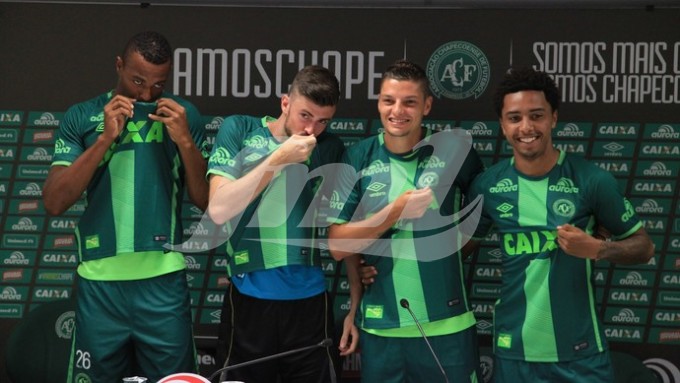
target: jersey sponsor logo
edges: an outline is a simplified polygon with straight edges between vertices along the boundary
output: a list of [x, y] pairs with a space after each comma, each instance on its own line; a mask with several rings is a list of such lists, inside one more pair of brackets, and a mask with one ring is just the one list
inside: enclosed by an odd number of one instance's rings
[[[375, 181], [377, 182], [372, 182], [366, 189], [372, 193], [369, 193], [369, 197], [376, 197], [383, 196], [387, 194], [385, 191], [382, 191], [387, 185], [383, 183], [379, 182]], [[343, 205], [344, 207], [344, 202]]]
[[471, 97], [478, 98], [483, 94], [490, 80], [490, 68], [489, 61], [483, 51], [473, 44], [463, 41], [451, 41], [440, 46], [432, 54], [427, 62], [426, 71], [430, 83], [430, 87], [434, 95], [439, 98], [443, 96], [450, 99], [459, 100]]
[[575, 186], [573, 180], [563, 177], [557, 181], [556, 185], [549, 185], [548, 190], [554, 192], [559, 192], [571, 194], [575, 194], [579, 193], [579, 188]]
[[258, 149], [266, 148], [268, 144], [268, 140], [264, 137], [259, 135], [256, 135], [244, 140], [243, 144], [247, 147]]
[[72, 148], [66, 145], [63, 139], [58, 139], [55, 144], [55, 154], [67, 154], [71, 152]]
[[224, 118], [220, 116], [217, 116], [212, 118], [209, 122], [205, 124], [205, 130], [210, 132], [214, 131], [218, 131], [224, 120]]
[[92, 122], [103, 122], [104, 120], [104, 113], [103, 111], [96, 115], [90, 116], [89, 121]]
[[629, 200], [624, 198], [624, 202], [625, 210], [624, 214], [621, 217], [621, 221], [624, 222], [628, 222], [631, 218], [635, 217], [635, 210], [632, 204]]
[[253, 163], [263, 158], [263, 155], [259, 153], [252, 153], [250, 154], [244, 158], [247, 163]]
[[[337, 191], [333, 191], [330, 198], [329, 204], [331, 209], [339, 210], [343, 209], [345, 204], [340, 197], [338, 192]], [[370, 188], [373, 184], [372, 183], [369, 187], [370, 190]], [[383, 187], [385, 186], [383, 183]], [[369, 196], [373, 196], [372, 194]]]
[[542, 231], [536, 231], [513, 233], [507, 233], [503, 234], [503, 249], [508, 256], [513, 256], [533, 254], [548, 253], [558, 248], [556, 241], [557, 235], [557, 231], [540, 230]]
[[366, 305], [365, 310], [365, 317], [368, 318], [375, 319], [379, 319], [383, 318], [384, 312], [384, 307], [381, 305]]
[[561, 216], [567, 218], [572, 218], [576, 212], [576, 208], [573, 202], [569, 200], [565, 199], [558, 199], [553, 203], [552, 207], [553, 211], [556, 215]]
[[237, 251], [233, 256], [234, 264], [236, 265], [240, 265], [245, 264], [249, 262], [249, 252], [247, 251]]
[[512, 344], [512, 336], [511, 334], [503, 333], [499, 333], [497, 337], [497, 346], [501, 348], [511, 348]]
[[496, 207], [496, 210], [502, 213], [498, 216], [501, 218], [508, 218], [514, 216], [512, 215], [514, 214], [509, 211], [515, 208], [513, 205], [506, 202], [503, 203]]
[[419, 163], [417, 168], [422, 169], [443, 168], [446, 166], [446, 163], [438, 158], [437, 156], [429, 156], [420, 163]]
[[518, 185], [513, 184], [512, 180], [508, 178], [503, 178], [505, 179], [500, 180], [496, 185], [489, 188], [489, 192], [494, 194], [499, 193], [515, 192], [518, 191]]
[[99, 235], [97, 234], [86, 237], [85, 244], [86, 249], [93, 249], [101, 247], [100, 246], [100, 244]]
[[211, 156], [209, 161], [211, 165], [214, 164], [222, 166], [227, 165], [231, 167], [235, 166], [235, 161], [231, 157], [230, 153], [224, 148], [221, 147], [216, 149], [214, 153]]
[[390, 165], [384, 163], [380, 160], [375, 160], [365, 169], [361, 170], [360, 174], [363, 176], [369, 176], [384, 173], [390, 173]]
[[128, 121], [126, 128], [128, 134], [124, 135], [120, 145], [124, 145], [130, 143], [138, 144], [145, 143], [162, 143], [164, 139], [164, 124], [158, 121], [154, 121], [149, 124], [149, 121], [143, 120], [141, 121]]

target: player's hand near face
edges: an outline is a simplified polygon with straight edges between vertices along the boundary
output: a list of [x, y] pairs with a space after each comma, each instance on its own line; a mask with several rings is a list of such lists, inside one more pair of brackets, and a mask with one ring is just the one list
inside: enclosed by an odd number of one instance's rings
[[104, 106], [104, 131], [101, 136], [107, 140], [114, 141], [120, 134], [125, 127], [126, 120], [134, 115], [134, 99], [120, 95], [116, 95]]
[[185, 108], [170, 98], [160, 98], [157, 102], [157, 108], [155, 114], [150, 114], [149, 117], [152, 120], [162, 122], [166, 127], [168, 134], [173, 142], [179, 146], [186, 145], [194, 145], [193, 139], [190, 132]]
[[270, 165], [275, 166], [286, 165], [284, 164], [300, 163], [306, 161], [315, 147], [317, 142], [315, 136], [311, 135], [296, 135], [289, 136], [272, 155], [270, 161]]

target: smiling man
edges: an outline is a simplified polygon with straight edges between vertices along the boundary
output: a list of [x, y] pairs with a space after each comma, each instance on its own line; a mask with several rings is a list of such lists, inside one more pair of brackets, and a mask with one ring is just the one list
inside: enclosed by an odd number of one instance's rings
[[[425, 72], [416, 64], [406, 60], [398, 60], [383, 73], [377, 106], [384, 132], [361, 141], [349, 148], [342, 161], [349, 166], [337, 176], [333, 191], [344, 203], [330, 204], [329, 246], [334, 259], [346, 259], [350, 283], [360, 288], [351, 290], [351, 307], [346, 322], [355, 322], [361, 329], [362, 380], [366, 382], [400, 383], [405, 382], [480, 382], [482, 377], [477, 372], [479, 364], [474, 316], [466, 297], [461, 260], [462, 239], [451, 229], [473, 178], [484, 168], [471, 143], [470, 136], [431, 131], [423, 126], [423, 118], [430, 113], [433, 101]], [[362, 298], [357, 269], [360, 256], [374, 270], [373, 283], [365, 288]]]
[[[482, 217], [475, 236], [480, 240], [495, 226], [500, 236], [500, 249], [503, 255], [501, 296], [494, 309], [494, 379], [495, 383], [516, 382], [613, 382], [613, 374], [604, 332], [598, 317], [592, 277], [593, 262], [606, 261], [623, 264], [645, 263], [654, 255], [653, 245], [643, 228], [631, 205], [618, 190], [618, 184], [612, 175], [579, 157], [556, 149], [552, 141], [552, 131], [558, 122], [559, 92], [549, 75], [529, 68], [509, 70], [498, 87], [493, 98], [504, 136], [513, 149], [513, 157], [493, 165], [475, 180], [471, 194], [484, 196]], [[595, 237], [598, 227], [607, 229], [614, 241]]]

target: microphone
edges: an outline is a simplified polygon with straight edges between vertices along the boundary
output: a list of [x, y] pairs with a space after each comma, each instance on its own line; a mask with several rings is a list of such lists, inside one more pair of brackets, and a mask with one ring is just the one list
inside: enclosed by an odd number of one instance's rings
[[411, 309], [408, 300], [403, 297], [400, 301], [400, 305], [408, 311], [414, 320], [416, 325], [428, 347], [431, 353], [443, 376], [446, 383], [450, 383], [449, 382], [447, 375], [437, 356], [428, 339], [420, 323]]
[[221, 374], [230, 370], [242, 367], [249, 365], [263, 362], [282, 357], [316, 348], [327, 348], [333, 345], [333, 341], [331, 338], [327, 338], [316, 344], [295, 349], [263, 357], [240, 363], [233, 365], [227, 366], [217, 370], [207, 379], [212, 382], [215, 377]]

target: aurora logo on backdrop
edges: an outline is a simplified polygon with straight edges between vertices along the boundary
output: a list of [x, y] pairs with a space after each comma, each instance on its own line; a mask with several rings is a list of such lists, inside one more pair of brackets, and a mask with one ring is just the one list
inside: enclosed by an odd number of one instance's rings
[[473, 97], [477, 99], [482, 95], [490, 81], [490, 70], [489, 61], [483, 51], [473, 44], [463, 41], [452, 41], [439, 46], [430, 57], [427, 64], [426, 70], [432, 92], [438, 98], [442, 97], [457, 100]]

